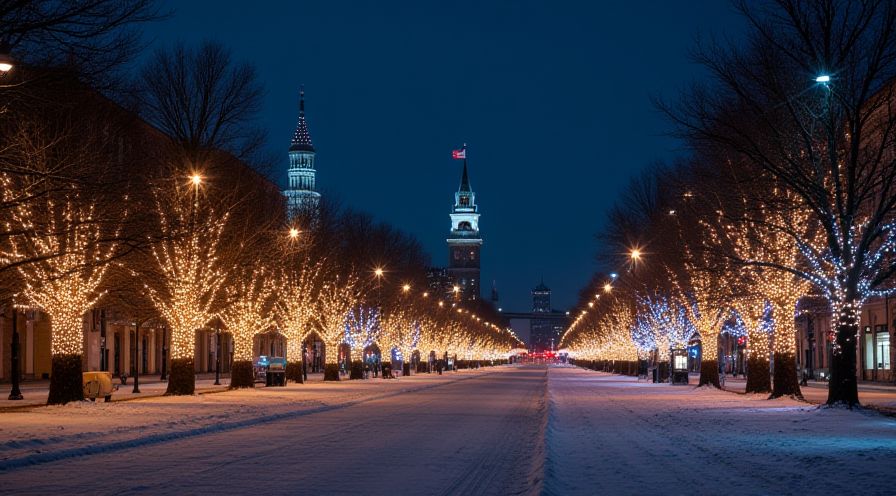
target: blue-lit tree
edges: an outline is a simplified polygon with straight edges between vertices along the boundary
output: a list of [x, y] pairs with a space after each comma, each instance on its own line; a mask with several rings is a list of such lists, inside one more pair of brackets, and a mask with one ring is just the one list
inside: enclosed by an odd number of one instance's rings
[[[892, 118], [896, 109], [891, 83], [896, 75], [896, 6], [892, 2], [779, 0], [771, 3], [738, 2], [738, 7], [749, 23], [748, 41], [737, 46], [703, 45], [697, 50], [698, 58], [716, 79], [711, 88], [697, 87], [676, 106], [665, 107], [695, 148], [721, 150], [734, 162], [771, 176], [810, 212], [808, 234], [778, 226], [774, 232], [800, 247], [802, 256], [798, 263], [787, 264], [771, 259], [753, 259], [750, 264], [785, 271], [811, 282], [828, 298], [837, 326], [827, 404], [857, 405], [856, 352], [860, 308], [868, 298], [893, 293], [887, 282], [896, 271], [893, 254], [896, 243], [896, 177], [893, 148], [896, 136]], [[758, 188], [752, 192], [760, 197], [768, 193]]]

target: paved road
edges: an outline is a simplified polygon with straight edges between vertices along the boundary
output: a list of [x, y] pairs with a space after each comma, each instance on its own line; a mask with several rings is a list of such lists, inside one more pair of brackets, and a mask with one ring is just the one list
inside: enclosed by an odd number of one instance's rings
[[0, 471], [0, 493], [14, 488], [13, 494], [453, 494], [528, 494], [537, 486], [538, 467], [533, 465], [533, 454], [542, 439], [546, 370], [542, 367], [500, 369], [389, 396], [357, 401], [349, 406], [229, 430], [66, 459], [34, 466]]
[[[88, 404], [36, 409], [31, 412], [0, 413], [0, 494], [269, 494], [460, 495], [727, 494], [894, 494], [887, 467], [896, 456], [896, 420], [875, 413], [827, 409], [789, 399], [766, 400], [764, 395], [746, 395], [703, 388], [657, 384], [570, 367], [521, 366], [434, 376], [422, 375], [395, 381], [361, 381], [230, 392], [186, 398], [161, 398], [109, 404]], [[91, 428], [91, 422], [115, 427], [107, 433]], [[129, 417], [148, 431], [130, 427]]]

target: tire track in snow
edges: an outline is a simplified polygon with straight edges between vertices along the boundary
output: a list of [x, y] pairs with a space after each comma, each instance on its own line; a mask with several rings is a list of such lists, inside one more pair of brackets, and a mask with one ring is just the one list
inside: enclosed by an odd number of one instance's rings
[[[473, 471], [462, 476], [446, 487], [440, 494], [444, 496], [460, 494], [540, 494], [543, 477], [544, 455], [544, 428], [546, 423], [547, 367], [544, 367], [539, 379], [539, 387], [532, 388], [519, 397], [512, 410], [502, 417], [501, 423], [504, 427], [497, 435], [497, 439], [487, 444], [472, 464]], [[531, 457], [530, 466], [527, 470], [527, 483], [524, 489], [514, 492], [508, 492], [506, 487], [495, 486], [497, 477], [504, 477], [520, 468], [512, 466], [521, 454], [520, 449], [526, 451]], [[525, 438], [529, 432], [528, 428], [533, 430], [532, 442]], [[537, 422], [531, 424], [533, 405]], [[518, 450], [512, 453], [507, 452], [514, 447]], [[518, 455], [513, 458], [510, 454]]]
[[423, 391], [493, 375], [498, 372], [489, 372], [478, 375], [462, 377], [452, 381], [399, 390], [393, 392], [375, 395], [346, 402], [307, 409], [283, 412], [244, 419], [236, 421], [208, 425], [180, 431], [157, 433], [146, 436], [123, 440], [82, 446], [32, 454], [3, 460], [0, 464], [0, 474], [22, 468], [69, 459], [113, 452], [216, 433], [255, 426], [264, 423], [296, 418], [347, 408], [372, 401], [388, 398], [404, 394]]

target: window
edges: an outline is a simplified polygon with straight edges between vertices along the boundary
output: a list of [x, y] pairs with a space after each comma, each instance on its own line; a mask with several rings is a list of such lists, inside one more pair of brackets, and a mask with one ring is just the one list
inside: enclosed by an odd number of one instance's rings
[[873, 334], [870, 332], [865, 332], [865, 353], [864, 368], [869, 370], [874, 368], [874, 353]]
[[890, 369], [890, 337], [884, 325], [878, 325], [876, 334], [877, 358], [877, 368], [886, 370]]
[[461, 196], [459, 200], [460, 207], [461, 206], [469, 206], [470, 200], [470, 198], [466, 196]]
[[472, 231], [472, 226], [470, 222], [466, 221], [463, 221], [458, 224], [458, 230], [463, 231]]
[[680, 370], [687, 368], [687, 355], [675, 355], [674, 358], [673, 368]]

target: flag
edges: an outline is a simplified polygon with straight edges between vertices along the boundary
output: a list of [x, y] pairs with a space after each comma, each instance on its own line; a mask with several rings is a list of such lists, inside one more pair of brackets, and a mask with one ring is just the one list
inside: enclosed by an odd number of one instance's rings
[[463, 148], [459, 150], [452, 150], [452, 158], [455, 159], [466, 159], [466, 152], [465, 148]]

